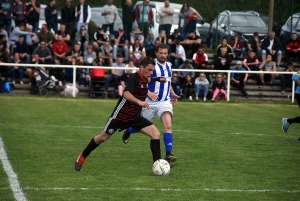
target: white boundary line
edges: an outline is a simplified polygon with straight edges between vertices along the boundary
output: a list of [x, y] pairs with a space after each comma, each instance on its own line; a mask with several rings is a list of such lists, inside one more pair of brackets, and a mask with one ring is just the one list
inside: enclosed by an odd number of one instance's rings
[[13, 193], [15, 200], [20, 201], [27, 201], [27, 199], [20, 186], [17, 175], [14, 171], [8, 159], [6, 152], [4, 148], [4, 144], [1, 137], [0, 138], [0, 159], [3, 166], [3, 168], [6, 173], [7, 174], [11, 190], [13, 191]]
[[[40, 188], [28, 186], [22, 189], [25, 189], [23, 190], [40, 191], [65, 191], [70, 190], [68, 191], [83, 190], [87, 191], [108, 190], [112, 190], [121, 191], [119, 190], [126, 191], [183, 191], [181, 192], [188, 191], [200, 191], [221, 192], [255, 192], [259, 193], [270, 192], [294, 193], [299, 193], [300, 191], [300, 190], [289, 190], [261, 189], [236, 189], [218, 188], [214, 189], [210, 188], [195, 188], [191, 189], [173, 188], [138, 188], [140, 187], [132, 188], [86, 188], [60, 187], [48, 187]], [[0, 190], [6, 190], [9, 188], [0, 188]]]

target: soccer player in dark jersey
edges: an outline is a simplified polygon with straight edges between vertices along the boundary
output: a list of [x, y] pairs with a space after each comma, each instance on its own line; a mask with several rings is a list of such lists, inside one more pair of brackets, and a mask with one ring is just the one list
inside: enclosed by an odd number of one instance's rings
[[83, 151], [79, 156], [75, 163], [75, 170], [80, 171], [83, 164], [85, 160], [93, 150], [99, 146], [102, 143], [109, 139], [113, 133], [131, 127], [147, 135], [151, 138], [150, 142], [150, 146], [153, 158], [153, 162], [161, 158], [160, 143], [160, 132], [151, 122], [140, 115], [142, 108], [150, 109], [149, 104], [145, 100], [147, 95], [148, 89], [147, 84], [155, 68], [155, 61], [149, 57], [144, 57], [140, 62], [140, 66], [138, 72], [131, 75], [128, 79], [124, 91], [123, 96], [119, 100], [116, 106], [111, 115], [108, 119], [103, 131], [98, 135], [94, 137]]

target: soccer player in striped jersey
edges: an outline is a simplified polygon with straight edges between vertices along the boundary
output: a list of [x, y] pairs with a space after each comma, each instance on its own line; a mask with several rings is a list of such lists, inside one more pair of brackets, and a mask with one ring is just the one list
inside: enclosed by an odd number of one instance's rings
[[[149, 110], [142, 110], [142, 116], [151, 121], [152, 122], [157, 115], [160, 119], [164, 128], [164, 141], [166, 152], [166, 157], [165, 159], [169, 162], [174, 162], [178, 159], [172, 154], [173, 145], [172, 124], [173, 109], [173, 105], [175, 105], [179, 102], [176, 99], [180, 97], [176, 95], [171, 86], [172, 68], [172, 64], [169, 62], [167, 62], [168, 52], [168, 46], [165, 44], [161, 44], [156, 47], [156, 62], [155, 69], [152, 75], [152, 79], [165, 78], [166, 82], [157, 81], [148, 83], [148, 95], [146, 100], [149, 104], [150, 108]], [[130, 135], [131, 134], [137, 132], [134, 128], [128, 128], [123, 134], [122, 140], [127, 145]]]
[[147, 135], [151, 138], [150, 142], [150, 146], [152, 153], [153, 158], [153, 162], [161, 158], [160, 143], [160, 132], [151, 122], [145, 118], [141, 116], [141, 111], [143, 107], [149, 109], [149, 104], [145, 101], [148, 91], [147, 84], [155, 68], [155, 63], [153, 59], [149, 57], [144, 57], [140, 62], [140, 66], [138, 72], [131, 75], [128, 79], [124, 91], [123, 96], [119, 100], [114, 110], [111, 115], [108, 119], [103, 131], [98, 135], [92, 138], [90, 142], [84, 150], [79, 154], [78, 158], [75, 163], [75, 170], [80, 171], [85, 160], [89, 156], [91, 152], [95, 149], [102, 143], [109, 139], [113, 133], [126, 129], [131, 127]]

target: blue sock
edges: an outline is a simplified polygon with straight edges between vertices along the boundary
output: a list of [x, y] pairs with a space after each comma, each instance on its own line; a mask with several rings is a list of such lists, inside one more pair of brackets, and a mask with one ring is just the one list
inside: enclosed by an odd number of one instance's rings
[[137, 130], [133, 129], [135, 128], [129, 127], [128, 130], [129, 133], [132, 134], [137, 132]]
[[166, 133], [165, 131], [164, 136], [164, 142], [166, 151], [166, 155], [167, 155], [171, 154], [172, 150], [173, 142], [173, 137], [172, 133]]

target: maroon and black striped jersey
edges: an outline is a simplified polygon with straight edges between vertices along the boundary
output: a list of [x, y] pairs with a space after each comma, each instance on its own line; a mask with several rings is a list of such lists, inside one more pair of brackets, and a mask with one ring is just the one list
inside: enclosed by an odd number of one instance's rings
[[[126, 122], [134, 120], [137, 116], [141, 115], [141, 113], [142, 107], [134, 103], [129, 101], [122, 96], [119, 100], [111, 116], [112, 119], [120, 120], [121, 121]], [[123, 92], [128, 91], [136, 98], [142, 101], [145, 101], [147, 95], [148, 89], [147, 85], [148, 81], [143, 78], [140, 74], [139, 72], [133, 74], [127, 79], [126, 86]]]

